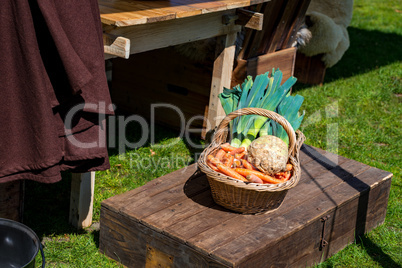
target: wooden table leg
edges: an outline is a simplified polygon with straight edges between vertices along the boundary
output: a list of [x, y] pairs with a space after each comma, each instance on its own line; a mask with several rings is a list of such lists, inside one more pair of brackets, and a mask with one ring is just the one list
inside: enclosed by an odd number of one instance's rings
[[95, 172], [88, 172], [86, 173], [73, 173], [72, 176], [71, 188], [70, 205], [70, 209], [69, 222], [75, 227], [79, 229], [91, 226], [92, 222], [93, 204], [94, 189], [95, 179]]
[[220, 103], [218, 96], [223, 90], [223, 87], [230, 88], [231, 84], [231, 79], [233, 68], [235, 53], [235, 44], [237, 36], [237, 32], [233, 32], [228, 34], [217, 37], [217, 45], [216, 50], [217, 56], [214, 62], [210, 95], [208, 112], [205, 124], [204, 132], [201, 136], [205, 137], [209, 131], [213, 130], [225, 116], [225, 113]]

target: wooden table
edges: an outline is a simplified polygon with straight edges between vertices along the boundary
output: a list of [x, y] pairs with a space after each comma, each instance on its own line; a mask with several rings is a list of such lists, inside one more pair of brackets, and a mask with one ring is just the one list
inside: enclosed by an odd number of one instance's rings
[[214, 203], [206, 177], [201, 174], [194, 175], [196, 165], [174, 172], [154, 180], [141, 187], [103, 201], [101, 205], [100, 232], [100, 251], [129, 267], [299, 267], [309, 266], [324, 260], [354, 241], [356, 236], [368, 232], [383, 222], [385, 218], [392, 174], [388, 172], [312, 147], [304, 145], [300, 155], [302, 172], [300, 181], [297, 186], [289, 190], [281, 206], [273, 212], [257, 215], [243, 215], [229, 211]]
[[[122, 37], [130, 39], [130, 54], [138, 53], [219, 36], [217, 47], [218, 55], [214, 63], [211, 87], [206, 131], [213, 129], [225, 115], [217, 97], [224, 87], [230, 87], [231, 77], [234, 60], [236, 35], [241, 29], [241, 25], [247, 25], [251, 27], [262, 28], [258, 23], [262, 21], [262, 17], [251, 13], [247, 21], [247, 15], [237, 12], [239, 8], [270, 1], [268, 0], [225, 0], [217, 1], [197, 0], [143, 1], [105, 0], [99, 0], [99, 4], [105, 36]], [[112, 42], [113, 38], [108, 41], [106, 37], [106, 42]]]

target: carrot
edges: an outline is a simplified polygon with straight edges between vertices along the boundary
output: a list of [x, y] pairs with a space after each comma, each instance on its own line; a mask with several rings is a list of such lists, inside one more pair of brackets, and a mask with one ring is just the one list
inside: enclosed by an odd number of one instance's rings
[[234, 168], [241, 167], [242, 167], [242, 162], [238, 159], [235, 158], [233, 162], [233, 166]]
[[242, 159], [242, 163], [244, 167], [245, 168], [251, 170], [257, 170], [251, 163], [244, 159]]
[[219, 171], [215, 165], [210, 162], [212, 161], [207, 160], [206, 162], [209, 167], [213, 170], [219, 172]]
[[222, 159], [222, 163], [228, 167], [231, 167], [233, 165], [234, 157], [234, 156], [229, 153], [227, 153]]
[[231, 151], [230, 150], [230, 154], [234, 155], [239, 154], [245, 151], [245, 147], [240, 147], [235, 149]]
[[227, 152], [230, 152], [238, 148], [232, 146], [228, 143], [225, 143], [221, 145], [221, 148]]
[[286, 170], [289, 171], [291, 171], [293, 168], [292, 164], [287, 164], [286, 166]]
[[217, 166], [218, 170], [224, 174], [233, 178], [236, 179], [247, 182], [249, 181], [244, 177], [238, 173], [234, 170], [222, 164], [218, 164]]
[[258, 177], [265, 182], [273, 184], [284, 182], [283, 180], [280, 180], [268, 175], [264, 174], [261, 172], [254, 170], [245, 169], [241, 168], [236, 168], [235, 171], [240, 174], [240, 175], [245, 176], [252, 174], [256, 175]]
[[279, 172], [275, 174], [273, 175], [275, 176], [282, 177], [286, 176], [287, 172]]
[[221, 149], [219, 149], [215, 156], [215, 158], [216, 158], [220, 161], [221, 161], [223, 156], [226, 154], [225, 150]]
[[292, 172], [287, 172], [285, 176], [284, 177], [284, 181], [288, 181], [290, 179], [291, 173]]
[[207, 157], [207, 161], [208, 161], [213, 164], [215, 165], [220, 164], [221, 164], [221, 162], [213, 156], [212, 155], [208, 155]]
[[243, 159], [246, 154], [245, 152], [241, 152], [243, 153], [235, 154], [235, 158], [238, 159]]
[[264, 183], [259, 177], [253, 174], [249, 174], [251, 175], [247, 175], [246, 177], [249, 182], [254, 183]]

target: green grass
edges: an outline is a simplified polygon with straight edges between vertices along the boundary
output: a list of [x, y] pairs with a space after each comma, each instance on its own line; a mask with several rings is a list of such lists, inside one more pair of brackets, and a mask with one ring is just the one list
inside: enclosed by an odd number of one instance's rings
[[[358, 238], [350, 245], [316, 267], [402, 267], [401, 174], [401, 149], [402, 53], [402, 6], [400, 1], [367, 1], [355, 0], [353, 19], [349, 31], [351, 46], [340, 62], [326, 72], [325, 82], [323, 86], [312, 86], [297, 84], [293, 90], [306, 98], [302, 108], [307, 112], [301, 129], [307, 138], [306, 143], [393, 173], [393, 178], [385, 222], [369, 233]], [[118, 262], [111, 260], [99, 253], [99, 231], [93, 228], [77, 231], [68, 224], [70, 173], [64, 173], [62, 182], [51, 185], [45, 185], [26, 181], [25, 223], [32, 227], [43, 240], [48, 267], [119, 267]], [[155, 145], [148, 144], [125, 153], [123, 158], [118, 156], [117, 150], [110, 150], [111, 169], [107, 171], [97, 172], [93, 221], [98, 222], [101, 201], [109, 197], [140, 186], [153, 179], [173, 171], [193, 162], [198, 152], [185, 141], [175, 138], [178, 133], [158, 126]], [[137, 126], [131, 125], [128, 130], [131, 142], [139, 139]], [[146, 168], [148, 164], [159, 168]]]

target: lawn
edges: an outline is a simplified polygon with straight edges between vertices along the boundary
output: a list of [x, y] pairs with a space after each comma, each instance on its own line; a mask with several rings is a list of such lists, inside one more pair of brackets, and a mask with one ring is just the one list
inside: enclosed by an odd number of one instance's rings
[[[402, 5], [401, 1], [355, 0], [354, 5], [354, 13], [352, 23], [348, 29], [351, 43], [350, 48], [338, 64], [327, 70], [324, 84], [320, 86], [312, 86], [297, 84], [292, 91], [305, 97], [303, 108], [307, 113], [301, 128], [307, 138], [306, 143], [390, 172], [394, 173], [385, 223], [358, 239], [341, 251], [316, 267], [402, 267], [401, 174], [401, 142], [402, 62]], [[196, 153], [201, 150], [190, 146], [191, 142], [202, 146], [202, 141], [194, 139], [190, 141], [177, 138], [177, 132], [157, 126], [155, 143], [149, 143], [134, 150], [128, 150], [123, 154], [118, 154], [117, 150], [110, 149], [111, 170], [96, 173], [96, 182], [94, 212], [94, 227], [78, 231], [68, 225], [70, 174], [64, 173], [62, 182], [50, 185], [26, 182], [26, 193], [24, 222], [35, 230], [43, 241], [48, 267], [120, 267], [119, 263], [99, 253], [99, 232], [96, 227], [99, 220], [100, 202], [109, 197], [138, 187], [153, 179], [193, 163]], [[131, 124], [127, 130], [132, 141], [138, 140], [138, 126]], [[139, 159], [152, 159], [147, 163]]]

